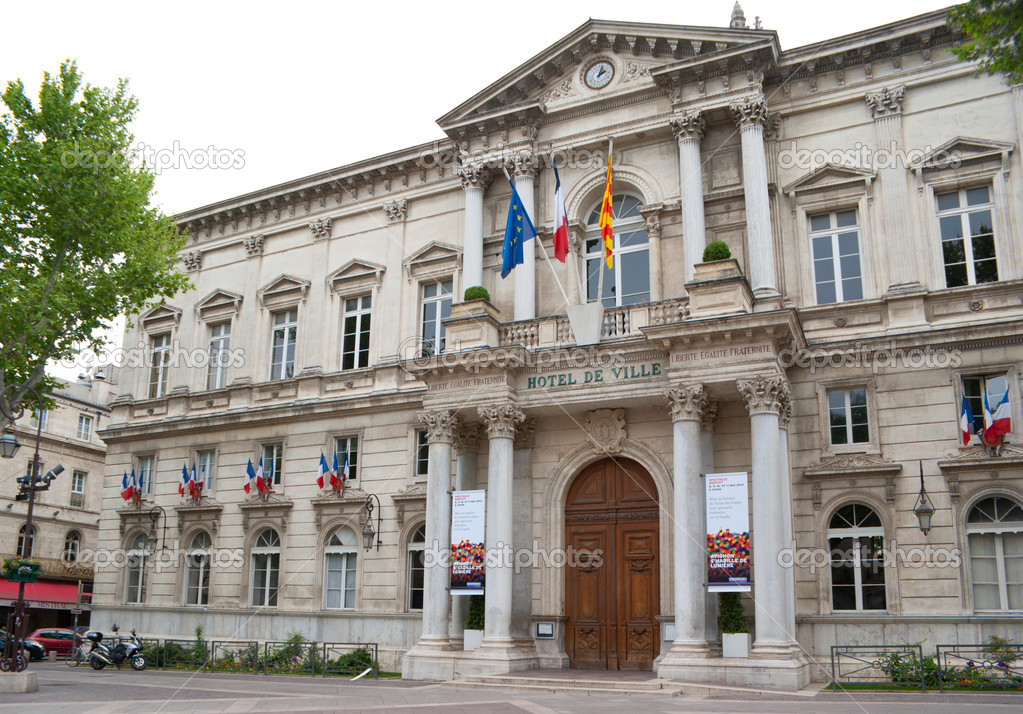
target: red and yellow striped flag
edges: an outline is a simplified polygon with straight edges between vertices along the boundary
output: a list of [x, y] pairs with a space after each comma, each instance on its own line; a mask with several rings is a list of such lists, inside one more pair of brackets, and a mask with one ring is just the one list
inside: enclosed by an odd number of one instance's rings
[[606, 184], [599, 220], [599, 225], [601, 229], [601, 235], [604, 246], [604, 256], [608, 270], [613, 268], [613, 222], [612, 189], [612, 172], [611, 168], [612, 150], [609, 144], [608, 165], [606, 179]]

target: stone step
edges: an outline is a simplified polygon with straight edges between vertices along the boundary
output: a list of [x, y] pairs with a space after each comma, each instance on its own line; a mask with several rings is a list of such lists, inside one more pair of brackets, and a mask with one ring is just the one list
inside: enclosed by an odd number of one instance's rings
[[583, 690], [598, 693], [628, 695], [640, 694], [673, 697], [682, 695], [683, 689], [678, 682], [652, 678], [648, 680], [619, 680], [600, 678], [587, 679], [583, 677], [571, 678], [532, 676], [474, 675], [448, 683], [455, 688], [474, 689], [504, 688], [552, 693]]

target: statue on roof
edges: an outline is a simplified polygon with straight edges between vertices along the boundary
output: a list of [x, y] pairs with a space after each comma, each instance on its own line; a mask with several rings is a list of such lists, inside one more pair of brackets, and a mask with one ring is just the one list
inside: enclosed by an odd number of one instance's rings
[[743, 11], [738, 1], [736, 1], [732, 11], [729, 27], [732, 29], [748, 29]]

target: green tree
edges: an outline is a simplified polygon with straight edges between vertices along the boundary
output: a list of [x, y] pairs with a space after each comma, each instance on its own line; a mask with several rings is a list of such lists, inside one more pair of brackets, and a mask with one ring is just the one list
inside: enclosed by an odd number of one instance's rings
[[968, 36], [961, 46], [952, 49], [960, 61], [979, 60], [979, 72], [991, 74], [1003, 73], [1011, 85], [1023, 81], [1023, 3], [1018, 0], [971, 0], [970, 2], [955, 6], [949, 12], [949, 21]]
[[[113, 89], [85, 85], [74, 61], [64, 61], [56, 77], [46, 72], [36, 104], [26, 95], [22, 80], [9, 82], [3, 94], [0, 121], [0, 389], [15, 382], [26, 383], [46, 395], [56, 384], [44, 372], [46, 361], [73, 357], [81, 347], [101, 348], [98, 331], [109, 327], [118, 314], [134, 314], [161, 302], [189, 285], [187, 278], [177, 269], [178, 251], [185, 243], [170, 219], [149, 204], [155, 181], [152, 172], [134, 160], [130, 123], [137, 109], [137, 100], [128, 94], [125, 79]], [[0, 415], [0, 429], [8, 421]]]

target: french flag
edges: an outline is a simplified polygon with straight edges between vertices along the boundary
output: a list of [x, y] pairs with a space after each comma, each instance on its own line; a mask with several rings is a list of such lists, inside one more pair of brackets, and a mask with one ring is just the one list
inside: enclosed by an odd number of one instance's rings
[[198, 481], [196, 483], [196, 490], [198, 495], [201, 495], [202, 490], [204, 486], [206, 475], [206, 466], [205, 464], [200, 468]]
[[555, 227], [553, 240], [556, 258], [565, 264], [568, 248], [568, 225], [567, 216], [560, 179], [555, 158], [553, 163], [556, 180], [556, 184], [554, 200], [554, 209]]
[[342, 487], [342, 491], [347, 483], [350, 477], [349, 452], [346, 451], [344, 459], [344, 462], [341, 480]]
[[121, 494], [123, 499], [126, 501], [131, 499], [134, 493], [135, 488], [134, 485], [134, 479], [130, 479], [127, 471], [125, 471], [122, 480], [122, 489]]
[[201, 489], [201, 485], [198, 482], [196, 474], [196, 468], [193, 461], [189, 481], [189, 491], [192, 498], [198, 498]]
[[1008, 397], [1008, 389], [1002, 398], [995, 408], [993, 412], [989, 412], [985, 394], [985, 433], [989, 438], [996, 437], [1000, 435], [1008, 434], [1011, 430], [1011, 418]]
[[319, 488], [323, 490], [325, 483], [325, 477], [331, 472], [328, 466], [324, 455], [321, 450], [321, 455], [316, 482]]
[[184, 496], [186, 491], [187, 490], [191, 491], [189, 478], [187, 470], [187, 465], [183, 464], [182, 469], [181, 476], [178, 487], [179, 495]]
[[337, 460], [337, 454], [335, 449], [333, 460], [333, 466], [330, 472], [330, 485], [336, 490], [343, 490], [343, 483], [339, 476]]
[[974, 416], [966, 398], [964, 394], [962, 401], [961, 413], [959, 423], [962, 436], [962, 442], [964, 446], [969, 444], [971, 436], [970, 430], [974, 422]]
[[264, 476], [263, 459], [261, 456], [256, 471], [255, 479], [257, 490], [261, 493], [265, 493], [266, 489], [266, 484]]
[[256, 480], [256, 473], [250, 460], [248, 460], [246, 471], [246, 479], [244, 485], [244, 491], [246, 494], [250, 493], [252, 483]]

